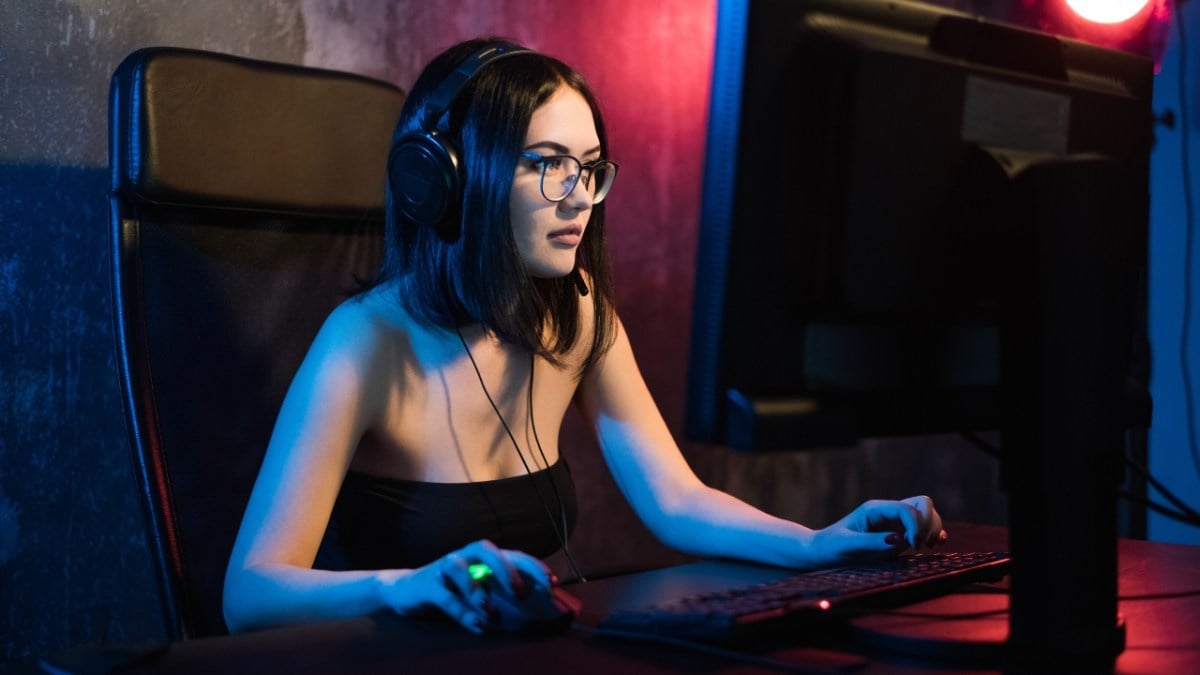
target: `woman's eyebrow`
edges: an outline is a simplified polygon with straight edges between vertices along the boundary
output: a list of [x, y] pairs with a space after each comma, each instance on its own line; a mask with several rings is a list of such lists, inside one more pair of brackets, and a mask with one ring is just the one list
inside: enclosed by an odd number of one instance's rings
[[[550, 150], [557, 154], [570, 155], [571, 153], [569, 148], [559, 143], [551, 141], [542, 141], [526, 146], [525, 150], [531, 150], [541, 148]], [[601, 149], [599, 145], [589, 149], [582, 153], [581, 158], [599, 154]]]

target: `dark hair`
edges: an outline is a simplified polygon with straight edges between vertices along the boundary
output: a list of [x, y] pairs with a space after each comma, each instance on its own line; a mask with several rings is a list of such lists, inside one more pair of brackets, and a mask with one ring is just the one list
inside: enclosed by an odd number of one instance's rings
[[[591, 109], [603, 156], [607, 156], [607, 141], [598, 103], [581, 75], [559, 60], [534, 52], [509, 56], [488, 64], [468, 82], [439, 123], [438, 134], [457, 143], [461, 152], [462, 198], [454, 217], [460, 220], [457, 239], [446, 242], [432, 226], [415, 224], [395, 208], [392, 181], [398, 177], [388, 176], [386, 252], [379, 274], [370, 286], [395, 280], [402, 305], [420, 324], [449, 330], [476, 322], [505, 341], [522, 346], [557, 365], [582, 336], [579, 315], [581, 297], [574, 273], [562, 278], [535, 278], [526, 271], [512, 233], [509, 202], [513, 177], [532, 115], [564, 84], [581, 94]], [[591, 277], [587, 296], [595, 308], [591, 346], [578, 374], [595, 364], [611, 344], [615, 331], [602, 202], [593, 207], [577, 256], [577, 265]], [[411, 88], [395, 130], [392, 147], [405, 134], [420, 131], [431, 94], [456, 66], [487, 45], [500, 43], [512, 48], [521, 48], [509, 41], [477, 39], [454, 45], [432, 60]]]

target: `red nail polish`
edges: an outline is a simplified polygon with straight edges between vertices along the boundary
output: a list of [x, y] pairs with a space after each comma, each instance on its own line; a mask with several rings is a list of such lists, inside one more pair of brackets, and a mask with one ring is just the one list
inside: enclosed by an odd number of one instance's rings
[[885, 537], [885, 543], [891, 546], [896, 546], [901, 542], [901, 538], [899, 534], [894, 532], [889, 534]]

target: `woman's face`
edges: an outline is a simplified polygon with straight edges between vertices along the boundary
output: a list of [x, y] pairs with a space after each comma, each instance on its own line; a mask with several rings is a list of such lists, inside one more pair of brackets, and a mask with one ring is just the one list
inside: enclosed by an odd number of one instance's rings
[[[542, 169], [539, 162], [523, 157], [518, 161], [510, 197], [510, 215], [517, 248], [526, 266], [534, 276], [548, 278], [565, 276], [575, 268], [576, 253], [589, 219], [592, 206], [592, 190], [581, 181], [567, 197], [559, 202], [548, 201], [541, 192], [540, 184]], [[544, 104], [533, 113], [527, 133], [524, 153], [542, 156], [569, 155], [586, 164], [600, 157], [600, 145], [591, 110], [584, 98], [575, 90], [564, 85]]]

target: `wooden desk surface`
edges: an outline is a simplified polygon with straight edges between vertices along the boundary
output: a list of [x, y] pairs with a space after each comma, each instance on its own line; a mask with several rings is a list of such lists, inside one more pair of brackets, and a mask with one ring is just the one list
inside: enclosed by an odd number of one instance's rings
[[[660, 673], [686, 671], [721, 673], [763, 672], [763, 668], [710, 654], [651, 644], [595, 636], [579, 629], [559, 636], [533, 638], [504, 635], [473, 636], [444, 621], [416, 621], [383, 615], [225, 637], [196, 639], [120, 655], [129, 672], [142, 673], [321, 673], [430, 672], [445, 675], [452, 673]], [[1117, 673], [1200, 673], [1200, 547], [1122, 540], [1119, 547], [1121, 612], [1127, 623], [1127, 646], [1116, 662]], [[932, 666], [887, 653], [856, 654], [810, 647], [777, 650], [767, 656], [813, 672], [914, 673], [934, 671], [943, 674], [1001, 672], [994, 665]], [[888, 616], [866, 620], [861, 632], [868, 636], [897, 628], [888, 622], [910, 623], [899, 628], [954, 638], [969, 635], [1002, 639], [1008, 628], [1004, 612], [978, 619], [958, 620]], [[958, 614], [964, 606], [1004, 610], [1008, 596], [994, 593], [941, 599], [907, 607], [905, 614]], [[952, 529], [951, 549], [1000, 550], [1007, 548], [1004, 528], [958, 525]], [[617, 587], [629, 585], [629, 577], [587, 582], [570, 589], [586, 603], [583, 623], [597, 619]], [[47, 661], [64, 672], [97, 672], [119, 660], [93, 652], [68, 653]]]

